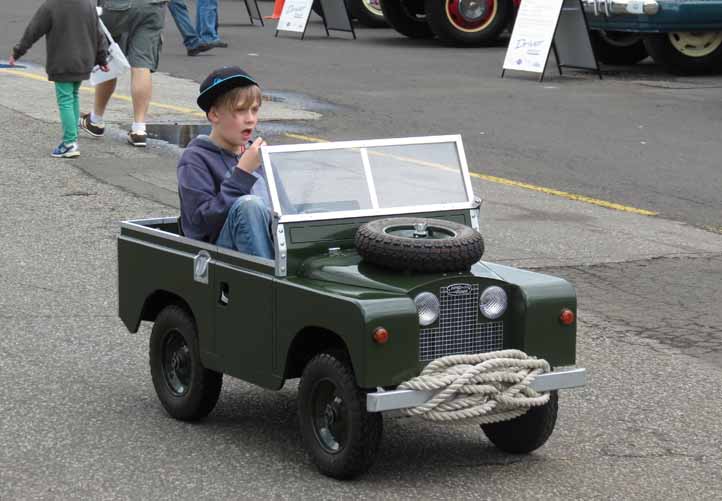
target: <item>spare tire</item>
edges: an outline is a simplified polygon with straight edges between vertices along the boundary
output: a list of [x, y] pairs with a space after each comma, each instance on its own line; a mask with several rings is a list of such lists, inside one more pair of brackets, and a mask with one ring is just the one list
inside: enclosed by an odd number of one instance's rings
[[465, 225], [437, 219], [406, 217], [375, 219], [361, 226], [355, 236], [355, 244], [358, 252], [365, 261], [382, 267], [400, 271], [437, 272], [466, 271], [483, 256], [484, 245], [481, 234]]

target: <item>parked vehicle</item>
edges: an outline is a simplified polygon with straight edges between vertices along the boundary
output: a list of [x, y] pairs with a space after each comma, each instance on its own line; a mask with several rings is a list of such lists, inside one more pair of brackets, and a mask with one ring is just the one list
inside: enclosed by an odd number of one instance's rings
[[365, 472], [373, 462], [381, 440], [384, 412], [413, 408], [431, 400], [435, 392], [397, 388], [418, 375], [428, 363], [449, 355], [488, 353], [510, 348], [547, 361], [555, 370], [537, 376], [531, 389], [550, 395], [543, 404], [522, 410], [520, 417], [480, 426], [489, 439], [503, 451], [527, 453], [545, 444], [554, 429], [558, 409], [557, 390], [584, 385], [584, 369], [567, 367], [576, 363], [576, 297], [573, 287], [563, 279], [479, 260], [484, 246], [479, 230], [479, 200], [474, 196], [460, 136], [431, 137], [265, 147], [261, 148], [273, 206], [275, 259], [262, 259], [183, 237], [176, 217], [123, 222], [118, 240], [119, 316], [131, 332], [137, 332], [141, 321], [153, 322], [149, 352], [152, 379], [160, 402], [173, 418], [197, 421], [210, 413], [218, 401], [224, 373], [271, 390], [280, 390], [286, 380], [301, 378], [298, 394], [299, 428], [309, 455], [323, 474], [346, 479]]
[[[388, 25], [384, 17], [379, 4], [379, 0], [345, 0], [351, 18], [354, 19], [363, 26], [374, 28], [387, 27]], [[319, 16], [323, 16], [323, 12], [319, 0], [315, 0], [312, 6], [313, 11]]]
[[380, 0], [381, 9], [388, 23], [397, 31], [411, 38], [430, 38], [435, 36], [441, 41], [458, 45], [475, 46], [491, 44], [497, 41], [501, 33], [513, 22], [520, 0]]
[[633, 64], [651, 56], [654, 61], [673, 73], [690, 75], [722, 72], [722, 0], [584, 0], [584, 7], [588, 15], [590, 27], [595, 30], [592, 35], [596, 54], [600, 61], [610, 64]]

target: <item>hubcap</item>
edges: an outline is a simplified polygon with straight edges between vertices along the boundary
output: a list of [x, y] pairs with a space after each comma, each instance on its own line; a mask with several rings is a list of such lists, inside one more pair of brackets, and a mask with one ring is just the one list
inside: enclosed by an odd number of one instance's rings
[[328, 452], [334, 454], [341, 452], [348, 442], [348, 424], [347, 409], [336, 385], [327, 378], [318, 382], [312, 392], [312, 415], [314, 431], [318, 441], [322, 448]]
[[391, 226], [384, 229], [384, 233], [394, 236], [415, 239], [420, 239], [443, 240], [456, 237], [456, 233], [450, 230], [426, 225], [425, 226], [415, 225], [400, 225], [398, 226]]
[[458, 29], [465, 32], [477, 32], [485, 29], [494, 18], [497, 10], [497, 0], [446, 0], [446, 12], [448, 20]]
[[463, 19], [470, 22], [478, 21], [479, 19], [483, 17], [488, 6], [483, 0], [458, 0], [458, 10]]
[[707, 56], [719, 48], [722, 43], [722, 32], [676, 32], [668, 34], [670, 42], [675, 49], [686, 56], [695, 58]]
[[172, 393], [177, 396], [184, 396], [188, 391], [192, 376], [192, 362], [190, 350], [182, 335], [176, 331], [171, 331], [165, 338], [163, 342], [162, 355], [162, 361], [165, 378], [167, 384]]

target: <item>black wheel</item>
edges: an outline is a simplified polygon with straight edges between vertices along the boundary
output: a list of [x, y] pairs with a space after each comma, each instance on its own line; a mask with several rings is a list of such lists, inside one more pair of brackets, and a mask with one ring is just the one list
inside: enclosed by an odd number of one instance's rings
[[[351, 18], [357, 20], [361, 25], [371, 28], [389, 27], [385, 19], [378, 0], [345, 0]], [[319, 0], [315, 0], [312, 5], [312, 9], [318, 16], [323, 17], [321, 5]]]
[[366, 411], [366, 393], [356, 385], [354, 376], [349, 362], [337, 354], [323, 353], [314, 357], [305, 367], [299, 387], [298, 396], [298, 409], [301, 433], [306, 448], [319, 470], [325, 475], [340, 479], [349, 479], [365, 472], [374, 461], [382, 435], [382, 417], [380, 413], [370, 413]]
[[558, 412], [558, 391], [552, 391], [548, 403], [542, 406], [533, 407], [525, 414], [512, 420], [489, 424], [481, 425], [482, 430], [492, 443], [503, 451], [511, 453], [529, 453], [544, 445], [553, 432]]
[[355, 245], [358, 252], [366, 261], [392, 270], [427, 272], [462, 271], [467, 270], [482, 257], [484, 248], [482, 236], [471, 228], [461, 224], [435, 219], [401, 217], [374, 220], [361, 226], [355, 235]]
[[655, 62], [663, 66], [672, 73], [683, 75], [709, 74], [722, 72], [722, 31], [718, 32], [686, 32], [668, 33], [646, 36], [644, 40], [645, 46]]
[[514, 10], [512, 0], [424, 0], [428, 23], [432, 31], [440, 40], [461, 45], [477, 46], [495, 43], [504, 29], [508, 26], [514, 15]]
[[639, 33], [612, 31], [607, 31], [593, 30], [590, 34], [591, 41], [598, 60], [604, 63], [612, 65], [633, 65], [645, 59], [648, 55], [643, 38]]
[[198, 338], [195, 322], [191, 315], [181, 307], [173, 305], [165, 308], [158, 314], [151, 333], [149, 352], [151, 375], [159, 399], [168, 413], [174, 418], [187, 421], [198, 420], [208, 415], [213, 409], [218, 399], [222, 384], [222, 374], [204, 368], [201, 363], [198, 346]]
[[388, 26], [381, 8], [379, 0], [346, 0], [351, 16], [364, 26], [373, 28], [386, 27]]
[[384, 16], [388, 24], [398, 32], [410, 38], [431, 38], [434, 36], [427, 22], [422, 0], [380, 0], [380, 5]]

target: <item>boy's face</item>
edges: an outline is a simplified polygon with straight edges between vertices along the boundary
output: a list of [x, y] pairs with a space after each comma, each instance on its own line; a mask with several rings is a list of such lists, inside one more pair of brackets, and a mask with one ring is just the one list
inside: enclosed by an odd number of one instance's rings
[[213, 127], [222, 137], [227, 142], [232, 145], [237, 146], [245, 145], [251, 138], [258, 121], [258, 116], [261, 103], [240, 98], [234, 106], [213, 106], [209, 112], [208, 117]]

